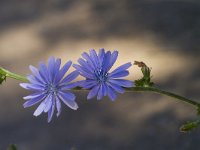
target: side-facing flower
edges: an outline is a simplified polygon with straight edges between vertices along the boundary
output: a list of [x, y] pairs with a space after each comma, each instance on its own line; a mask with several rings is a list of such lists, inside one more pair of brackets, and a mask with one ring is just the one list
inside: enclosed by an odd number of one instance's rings
[[100, 49], [98, 55], [97, 54], [95, 50], [90, 50], [89, 54], [85, 52], [82, 55], [83, 58], [78, 58], [79, 65], [77, 64], [72, 65], [77, 69], [75, 70], [79, 71], [80, 75], [86, 78], [85, 80], [79, 82], [79, 86], [80, 86], [86, 89], [91, 89], [87, 97], [87, 99], [91, 99], [97, 95], [97, 99], [100, 100], [104, 96], [108, 96], [111, 100], [115, 100], [116, 98], [116, 92], [123, 93], [124, 93], [124, 88], [122, 87], [131, 87], [133, 86], [133, 82], [123, 79], [120, 78], [128, 75], [129, 73], [127, 69], [132, 65], [130, 62], [122, 65], [115, 69], [114, 71], [110, 72], [109, 71], [117, 59], [118, 55], [118, 51], [113, 51], [115, 52], [107, 51], [106, 53], [104, 49]]
[[72, 63], [73, 62], [69, 61], [60, 69], [61, 61], [61, 59], [55, 59], [54, 57], [50, 57], [48, 61], [48, 66], [47, 64], [46, 66], [44, 62], [39, 63], [39, 67], [38, 69], [33, 66], [29, 66], [30, 70], [31, 70], [32, 74], [27, 76], [27, 80], [28, 79], [30, 83], [21, 83], [20, 86], [28, 90], [34, 91], [32, 92], [34, 93], [23, 98], [28, 101], [23, 104], [24, 108], [32, 106], [38, 103], [40, 103], [33, 115], [35, 116], [39, 116], [42, 112], [48, 113], [48, 121], [49, 123], [52, 119], [54, 113], [55, 107], [57, 110], [57, 117], [60, 115], [61, 111], [61, 101], [65, 104], [72, 109], [77, 110], [78, 106], [76, 102], [75, 101], [75, 95], [72, 93], [67, 91], [76, 86], [77, 86], [77, 82], [71, 83], [71, 81], [75, 79], [79, 74], [76, 70], [66, 76], [65, 75], [65, 74], [69, 69]]

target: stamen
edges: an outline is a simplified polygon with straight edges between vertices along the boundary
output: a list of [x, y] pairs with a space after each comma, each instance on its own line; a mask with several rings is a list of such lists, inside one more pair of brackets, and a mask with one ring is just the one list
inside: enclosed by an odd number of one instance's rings
[[52, 84], [48, 84], [45, 89], [47, 90], [45, 91], [49, 94], [56, 94], [58, 90], [58, 87], [56, 85]]
[[101, 69], [98, 69], [94, 71], [96, 78], [98, 82], [106, 82], [106, 81], [108, 77], [108, 73], [104, 71], [104, 70], [100, 68]]

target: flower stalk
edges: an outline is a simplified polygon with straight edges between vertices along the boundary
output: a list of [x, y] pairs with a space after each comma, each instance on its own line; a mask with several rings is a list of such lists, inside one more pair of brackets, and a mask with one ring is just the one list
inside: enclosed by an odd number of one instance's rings
[[197, 110], [200, 106], [200, 103], [197, 102], [192, 100], [176, 94], [171, 92], [165, 91], [158, 88], [152, 87], [134, 87], [130, 88], [127, 88], [126, 91], [130, 91], [145, 92], [153, 92], [169, 96], [170, 97], [174, 98], [178, 100], [189, 104], [197, 108]]
[[0, 84], [1, 83], [6, 80], [6, 77], [12, 78], [20, 81], [27, 82], [28, 81], [26, 77], [23, 76], [9, 71], [1, 67], [0, 68], [0, 82], [1, 80]]

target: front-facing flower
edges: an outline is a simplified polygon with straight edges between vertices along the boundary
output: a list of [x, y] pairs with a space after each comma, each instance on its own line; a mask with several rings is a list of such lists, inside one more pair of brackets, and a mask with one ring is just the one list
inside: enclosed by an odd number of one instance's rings
[[133, 82], [123, 79], [120, 78], [128, 75], [129, 73], [127, 69], [131, 66], [130, 62], [120, 66], [114, 70], [115, 71], [109, 72], [109, 71], [117, 59], [118, 55], [118, 51], [114, 51], [112, 54], [109, 50], [106, 53], [104, 49], [100, 49], [98, 55], [97, 54], [95, 50], [90, 50], [89, 54], [85, 52], [82, 55], [83, 58], [79, 58], [78, 61], [80, 65], [75, 64], [73, 65], [80, 74], [81, 75], [86, 78], [86, 80], [80, 81], [79, 86], [80, 86], [86, 89], [91, 89], [86, 99], [90, 99], [97, 95], [97, 99], [100, 100], [104, 96], [108, 95], [108, 96], [111, 100], [115, 100], [116, 98], [116, 92], [122, 93], [124, 92], [124, 88], [122, 87], [131, 87], [133, 86]]
[[69, 61], [60, 69], [61, 61], [61, 59], [55, 59], [54, 57], [50, 57], [48, 61], [48, 66], [46, 66], [43, 61], [39, 65], [39, 69], [35, 68], [34, 66], [30, 66], [30, 69], [32, 73], [32, 75], [28, 75], [27, 78], [28, 79], [30, 83], [22, 83], [19, 85], [26, 89], [33, 91], [34, 93], [23, 98], [27, 101], [22, 105], [26, 108], [32, 106], [38, 103], [40, 103], [40, 104], [37, 108], [34, 113], [34, 116], [38, 116], [43, 112], [47, 113], [48, 111], [48, 121], [49, 123], [52, 119], [54, 113], [55, 107], [57, 110], [57, 117], [60, 115], [61, 111], [61, 101], [72, 109], [77, 110], [78, 106], [76, 102], [75, 101], [75, 95], [72, 93], [67, 91], [76, 86], [77, 86], [77, 83], [71, 83], [71, 81], [75, 79], [79, 74], [76, 70], [65, 77], [65, 74], [69, 69], [72, 63], [73, 62]]

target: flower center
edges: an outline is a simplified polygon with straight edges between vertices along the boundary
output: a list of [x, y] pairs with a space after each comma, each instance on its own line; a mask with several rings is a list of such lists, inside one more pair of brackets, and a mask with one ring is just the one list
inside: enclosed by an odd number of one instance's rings
[[46, 87], [46, 92], [49, 94], [56, 94], [58, 90], [58, 87], [56, 85], [52, 84], [48, 84]]
[[106, 72], [102, 69], [98, 69], [94, 71], [96, 78], [98, 82], [106, 82], [106, 81], [108, 77], [108, 73]]

